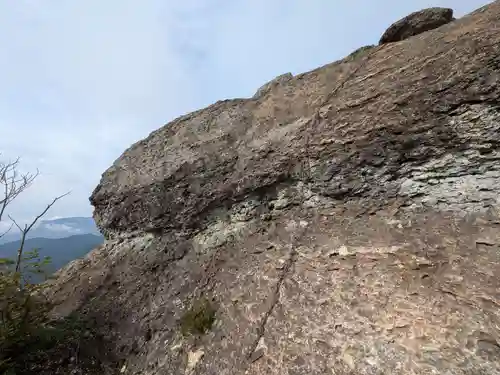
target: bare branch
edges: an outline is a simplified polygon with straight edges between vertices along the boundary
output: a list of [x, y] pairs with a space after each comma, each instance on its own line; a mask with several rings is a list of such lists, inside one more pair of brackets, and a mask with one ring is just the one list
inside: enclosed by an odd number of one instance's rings
[[49, 204], [47, 206], [44, 211], [35, 218], [31, 224], [27, 227], [27, 231], [31, 230], [31, 229], [41, 217], [43, 217], [47, 212], [57, 201], [70, 194], [71, 193], [70, 191], [53, 199], [53, 201]]
[[[9, 184], [5, 183], [4, 194], [4, 198], [1, 202], [0, 200], [0, 221], [1, 221], [5, 210], [8, 204], [8, 200], [9, 194], [8, 185]], [[2, 174], [1, 180], [0, 180], [3, 184], [4, 181], [6, 181], [6, 169], [5, 169]]]
[[12, 222], [11, 225], [4, 233], [0, 234], [0, 238], [4, 237], [5, 235], [9, 233], [12, 228], [14, 224]]
[[20, 160], [18, 157], [16, 160], [7, 162], [7, 163], [0, 162], [0, 185], [3, 185], [3, 195], [0, 199], [0, 221], [1, 221], [5, 213], [7, 206], [32, 184], [34, 180], [38, 177], [39, 171], [33, 174], [32, 173], [20, 174], [18, 171], [18, 167]]
[[[39, 170], [37, 169], [36, 173], [19, 173], [18, 168], [20, 158], [5, 163], [0, 161], [0, 185], [3, 185], [3, 195], [0, 199], [0, 221], [1, 221], [5, 213], [7, 206], [23, 192], [30, 187], [33, 182], [39, 175]], [[40, 218], [42, 218], [56, 202], [70, 193], [68, 192], [53, 199], [53, 201], [37, 216], [34, 219], [30, 224], [25, 224], [23, 228], [18, 222], [9, 215], [8, 216], [12, 223], [12, 224], [8, 231], [1, 235], [0, 238], [10, 231], [14, 225], [21, 231], [21, 243], [17, 253], [16, 272], [20, 270], [22, 256], [25, 242], [27, 235]]]
[[22, 230], [22, 235], [21, 240], [18, 251], [16, 262], [15, 273], [19, 272], [21, 264], [23, 251], [27, 233], [28, 233], [25, 229], [23, 232]]
[[9, 218], [16, 227], [22, 232], [25, 230], [19, 226], [21, 225], [19, 225], [10, 215], [8, 216]]
[[30, 231], [40, 218], [42, 218], [48, 211], [57, 201], [70, 194], [70, 192], [68, 192], [53, 199], [53, 201], [49, 204], [48, 204], [46, 208], [37, 216], [35, 218], [29, 225], [26, 223], [23, 229], [9, 214], [10, 221], [11, 220], [21, 232], [22, 236], [21, 237], [21, 241], [17, 256], [16, 265], [16, 272], [19, 272], [20, 267], [25, 243], [26, 237], [29, 231]]

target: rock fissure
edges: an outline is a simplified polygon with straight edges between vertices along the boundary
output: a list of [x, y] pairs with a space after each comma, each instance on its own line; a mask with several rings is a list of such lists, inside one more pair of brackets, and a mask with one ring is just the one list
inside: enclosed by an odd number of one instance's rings
[[264, 337], [267, 323], [275, 308], [280, 303], [280, 295], [282, 286], [287, 277], [288, 277], [292, 271], [298, 255], [294, 246], [293, 245], [288, 254], [288, 258], [282, 266], [282, 269], [278, 279], [272, 291], [269, 307], [267, 309], [264, 313], [256, 329], [257, 335], [250, 347], [246, 356], [247, 359], [250, 363], [255, 361], [252, 357], [256, 351], [261, 340]]

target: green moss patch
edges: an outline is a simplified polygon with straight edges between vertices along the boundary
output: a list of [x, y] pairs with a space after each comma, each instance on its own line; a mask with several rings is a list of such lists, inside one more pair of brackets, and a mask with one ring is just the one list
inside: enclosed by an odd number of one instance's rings
[[200, 335], [204, 334], [211, 329], [215, 320], [215, 316], [216, 310], [212, 303], [205, 298], [200, 299], [195, 301], [189, 309], [185, 312], [180, 321], [181, 331], [183, 335]]

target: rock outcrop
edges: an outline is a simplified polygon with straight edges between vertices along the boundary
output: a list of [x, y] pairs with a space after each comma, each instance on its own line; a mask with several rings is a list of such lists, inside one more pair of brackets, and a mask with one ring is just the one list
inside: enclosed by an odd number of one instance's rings
[[268, 82], [258, 89], [253, 98], [257, 99], [270, 92], [274, 87], [281, 86], [285, 85], [288, 82], [294, 77], [291, 73], [286, 73], [281, 75], [280, 75]]
[[401, 41], [413, 36], [435, 29], [454, 20], [453, 15], [453, 10], [448, 8], [429, 8], [419, 11], [413, 13], [396, 22], [387, 29], [382, 36], [378, 44], [382, 44]]
[[[100, 321], [105, 338], [117, 357], [117, 369], [124, 374], [471, 374], [500, 374], [500, 2], [496, 2], [454, 22], [406, 41], [375, 46], [361, 54], [288, 79], [265, 94], [251, 99], [226, 100], [179, 118], [131, 146], [103, 175], [91, 197], [96, 221], [108, 239], [105, 244], [61, 271], [51, 290], [55, 317], [76, 312]], [[184, 335], [181, 326], [191, 306], [204, 298], [216, 308], [214, 323], [203, 326], [200, 335]]]

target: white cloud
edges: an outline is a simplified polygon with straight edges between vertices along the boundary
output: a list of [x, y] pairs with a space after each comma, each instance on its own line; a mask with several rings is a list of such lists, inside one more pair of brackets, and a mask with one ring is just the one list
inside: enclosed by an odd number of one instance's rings
[[355, 2], [280, 0], [194, 0], [174, 1], [152, 0], [85, 0], [43, 2], [32, 0], [0, 1], [0, 46], [3, 57], [0, 61], [0, 151], [9, 157], [22, 156], [23, 167], [29, 170], [40, 168], [41, 175], [31, 190], [12, 207], [12, 213], [21, 220], [29, 218], [41, 210], [54, 196], [71, 190], [72, 194], [52, 208], [50, 215], [65, 216], [90, 215], [88, 196], [99, 180], [101, 173], [131, 144], [174, 117], [224, 98], [250, 96], [265, 81], [287, 71], [298, 73], [340, 58], [361, 45], [376, 43], [383, 30], [392, 22], [414, 10], [429, 6], [451, 6], [459, 16], [482, 5], [487, 1], [420, 0], [412, 2], [359, 0]]
[[62, 224], [55, 224], [51, 223], [53, 224], [45, 224], [43, 227], [48, 230], [56, 232], [64, 232], [70, 234], [77, 234], [82, 232], [82, 230], [81, 229], [72, 227], [68, 225]]

